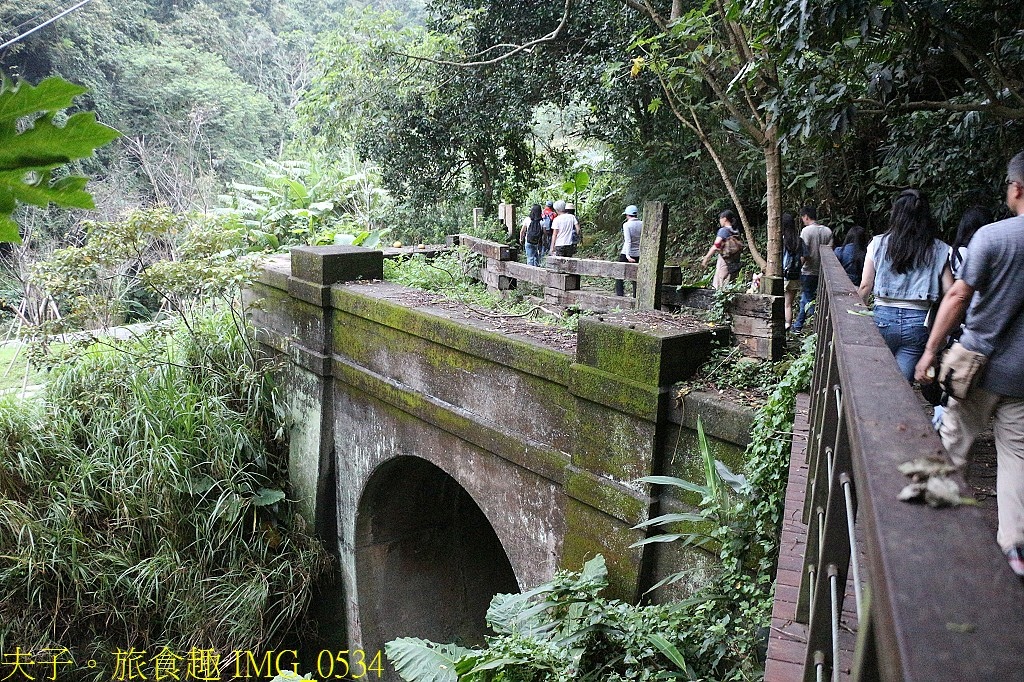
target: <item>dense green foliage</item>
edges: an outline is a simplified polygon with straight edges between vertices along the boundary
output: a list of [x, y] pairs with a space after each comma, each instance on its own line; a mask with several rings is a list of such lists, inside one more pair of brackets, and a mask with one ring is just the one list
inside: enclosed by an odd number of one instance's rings
[[388, 642], [386, 654], [404, 680], [415, 682], [543, 682], [651, 680], [666, 679], [663, 673], [687, 668], [680, 650], [686, 648], [682, 626], [689, 603], [638, 608], [620, 601], [601, 598], [599, 594], [607, 584], [607, 572], [602, 555], [588, 561], [580, 573], [562, 572], [551, 581], [525, 593], [496, 595], [487, 612], [487, 623], [495, 633], [484, 650], [474, 650], [452, 645], [437, 645], [411, 637]]
[[130, 647], [154, 653], [163, 645], [183, 656], [192, 648], [228, 655], [235, 650], [258, 651], [276, 646], [308, 604], [313, 583], [326, 567], [325, 554], [309, 536], [287, 500], [282, 415], [271, 384], [228, 314], [206, 317], [190, 331], [178, 324], [113, 348], [97, 346], [53, 372], [40, 403], [0, 403], [0, 534], [0, 649], [34, 651], [66, 647], [84, 673], [86, 659], [101, 661], [93, 674], [110, 676], [113, 652]]
[[59, 319], [48, 320], [38, 329], [49, 333], [111, 327], [127, 322], [151, 319], [159, 313], [179, 313], [187, 318], [213, 301], [232, 298], [255, 276], [255, 262], [246, 255], [246, 234], [242, 228], [225, 220], [196, 215], [178, 215], [163, 207], [134, 211], [119, 221], [83, 223], [86, 239], [83, 244], [58, 249], [33, 265], [31, 281], [53, 299], [63, 313]]
[[[290, 136], [293, 108], [310, 77], [310, 50], [316, 34], [330, 25], [346, 3], [336, 0], [190, 0], [171, 3], [163, 0], [95, 1], [8, 48], [0, 58], [0, 70], [33, 82], [55, 73], [90, 89], [87, 105], [106, 123], [123, 132], [123, 139], [86, 170], [103, 173], [106, 187], [100, 203], [105, 217], [113, 218], [122, 205], [154, 200], [182, 209], [209, 207], [219, 183], [246, 173], [245, 163], [276, 156]], [[0, 36], [11, 38], [56, 13], [48, 0], [30, 0], [0, 5]]]
[[[414, 682], [522, 682], [596, 680], [602, 681], [676, 679], [707, 680], [754, 680], [761, 674], [765, 636], [769, 622], [788, 467], [796, 392], [807, 388], [813, 361], [814, 338], [810, 338], [755, 418], [742, 477], [713, 460], [701, 429], [699, 433], [706, 477], [703, 484], [662, 476], [644, 478], [647, 483], [698, 493], [702, 499], [697, 511], [661, 515], [641, 525], [670, 531], [651, 536], [640, 543], [679, 542], [716, 552], [722, 569], [695, 595], [685, 601], [659, 605], [635, 606], [599, 596], [607, 577], [602, 557], [589, 561], [580, 574], [568, 573], [523, 594], [495, 596], [486, 617], [495, 634], [484, 649], [476, 650], [413, 639], [398, 639], [386, 645], [388, 656], [404, 679]], [[683, 573], [668, 577], [662, 584], [683, 578]]]
[[468, 197], [487, 207], [503, 200], [520, 204], [561, 195], [560, 180], [580, 165], [614, 177], [583, 214], [614, 242], [621, 203], [653, 199], [667, 200], [673, 210], [672, 249], [687, 258], [706, 250], [719, 209], [741, 208], [751, 229], [753, 261], [778, 257], [778, 214], [809, 202], [820, 206], [823, 221], [840, 229], [859, 222], [880, 233], [894, 193], [909, 184], [930, 192], [941, 228], [951, 232], [964, 209], [974, 203], [998, 207], [997, 182], [1009, 151], [1024, 145], [1021, 87], [1012, 75], [1021, 59], [1020, 8], [1008, 3], [938, 3], [928, 0], [803, 3], [796, 0], [651, 3], [608, 0], [569, 4], [562, 24], [559, 3], [522, 4], [484, 0], [452, 0], [432, 4], [425, 29], [362, 19], [321, 43], [318, 68], [302, 119], [303, 128], [336, 140], [338, 131], [383, 168], [383, 182], [397, 199], [440, 214], [457, 197]]

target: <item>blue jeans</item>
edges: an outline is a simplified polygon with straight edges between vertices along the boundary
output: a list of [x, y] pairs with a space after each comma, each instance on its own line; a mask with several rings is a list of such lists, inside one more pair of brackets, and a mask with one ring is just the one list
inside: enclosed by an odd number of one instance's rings
[[540, 266], [541, 248], [542, 248], [541, 244], [532, 244], [526, 241], [525, 248], [527, 259], [527, 264], [533, 266]]
[[917, 363], [923, 354], [929, 334], [928, 328], [924, 324], [928, 311], [876, 305], [874, 311], [874, 321], [887, 345], [893, 354], [902, 373], [909, 382], [913, 382], [914, 370]]
[[801, 294], [799, 304], [799, 310], [795, 321], [792, 328], [798, 332], [803, 326], [806, 318], [812, 314], [814, 309], [813, 303], [816, 298], [818, 285], [819, 275], [806, 275], [800, 274], [801, 290]]

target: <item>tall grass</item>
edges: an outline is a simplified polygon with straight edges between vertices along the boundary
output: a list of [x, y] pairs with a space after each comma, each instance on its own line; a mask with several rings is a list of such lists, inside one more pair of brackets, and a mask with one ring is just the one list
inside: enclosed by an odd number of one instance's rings
[[[0, 651], [68, 648], [76, 662], [75, 675], [100, 679], [113, 673], [112, 652], [131, 647], [155, 654], [162, 645], [183, 656], [191, 649], [214, 649], [228, 660], [233, 650], [259, 651], [275, 646], [307, 609], [314, 581], [328, 568], [326, 555], [282, 496], [286, 483], [282, 414], [266, 372], [252, 360], [245, 343], [228, 316], [211, 316], [194, 325], [111, 348], [94, 348], [52, 374], [43, 400], [35, 403], [0, 402]], [[94, 670], [85, 669], [89, 658], [100, 662]]]

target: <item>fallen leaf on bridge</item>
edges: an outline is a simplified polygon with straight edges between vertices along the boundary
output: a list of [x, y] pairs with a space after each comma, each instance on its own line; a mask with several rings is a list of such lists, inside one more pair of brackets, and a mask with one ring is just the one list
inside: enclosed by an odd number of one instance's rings
[[946, 460], [934, 458], [920, 458], [899, 465], [900, 472], [911, 478], [912, 482], [903, 488], [898, 495], [899, 501], [912, 502], [924, 502], [933, 507], [957, 506], [963, 504], [977, 504], [973, 498], [960, 496], [959, 484], [947, 476], [956, 471], [955, 467]]

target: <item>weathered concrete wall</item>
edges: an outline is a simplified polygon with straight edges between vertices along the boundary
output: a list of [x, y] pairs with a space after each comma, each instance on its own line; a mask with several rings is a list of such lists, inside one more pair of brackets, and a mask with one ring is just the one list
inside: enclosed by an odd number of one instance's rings
[[634, 601], [661, 576], [681, 565], [702, 566], [708, 559], [699, 553], [630, 548], [645, 535], [632, 526], [681, 502], [655, 499], [638, 477], [663, 472], [699, 480], [702, 471], [691, 428], [697, 411], [707, 412], [703, 420], [719, 456], [734, 466], [747, 436], [744, 415], [691, 395], [683, 413], [673, 408], [671, 385], [685, 378], [706, 358], [714, 331], [691, 333], [636, 330], [607, 317], [581, 320], [575, 356], [542, 346], [529, 339], [503, 335], [435, 308], [414, 308], [401, 303], [404, 288], [382, 282], [358, 283], [358, 279], [379, 279], [381, 254], [351, 247], [293, 249], [292, 258], [271, 261], [249, 296], [261, 342], [292, 364], [285, 383], [293, 418], [291, 475], [305, 514], [338, 549], [349, 648], [377, 649], [390, 637], [410, 635], [443, 639], [458, 635], [470, 639], [482, 634], [482, 611], [493, 592], [530, 588], [551, 578], [558, 568], [578, 568], [598, 551], [607, 557], [613, 594]]

